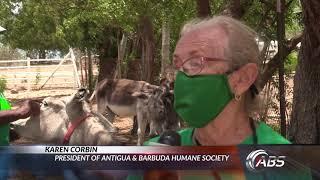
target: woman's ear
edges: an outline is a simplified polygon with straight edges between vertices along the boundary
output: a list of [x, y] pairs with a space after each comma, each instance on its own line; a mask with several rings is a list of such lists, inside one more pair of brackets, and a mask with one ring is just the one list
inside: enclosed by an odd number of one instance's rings
[[257, 64], [253, 63], [248, 63], [236, 71], [232, 73], [229, 79], [229, 83], [235, 95], [241, 95], [246, 92], [255, 81], [258, 75], [258, 68]]

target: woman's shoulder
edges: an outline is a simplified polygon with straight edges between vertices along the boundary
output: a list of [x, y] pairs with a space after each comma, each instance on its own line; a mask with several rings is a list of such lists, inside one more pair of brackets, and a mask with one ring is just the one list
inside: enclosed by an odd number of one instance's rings
[[[258, 122], [257, 128], [256, 129], [258, 141], [258, 144], [291, 144], [291, 142], [274, 130], [264, 122]], [[252, 136], [248, 138], [241, 144], [252, 144]]]

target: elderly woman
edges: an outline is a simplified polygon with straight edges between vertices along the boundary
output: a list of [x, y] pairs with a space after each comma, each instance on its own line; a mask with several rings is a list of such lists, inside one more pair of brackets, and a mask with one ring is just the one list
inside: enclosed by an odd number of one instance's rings
[[[256, 40], [256, 33], [248, 27], [240, 22], [231, 18], [220, 16], [197, 22], [194, 21], [184, 26], [181, 33], [181, 37], [176, 46], [174, 54], [173, 61], [177, 71], [174, 88], [174, 93], [175, 101], [174, 108], [179, 115], [190, 127], [179, 131], [181, 138], [181, 145], [186, 146], [214, 146], [248, 144], [290, 144], [290, 142], [264, 123], [255, 121], [251, 118], [258, 108], [257, 99], [258, 92], [260, 63], [259, 58], [259, 52]], [[282, 176], [274, 174], [257, 174], [253, 177], [242, 172], [216, 173], [214, 176], [219, 179], [231, 179], [235, 178], [258, 179], [263, 179], [264, 177], [268, 179], [311, 179], [309, 171], [304, 173], [286, 176]], [[144, 144], [149, 146], [151, 142], [157, 142], [160, 137], [155, 137]]]
[[259, 50], [255, 39], [256, 35], [253, 30], [238, 21], [227, 17], [220, 16], [208, 20], [187, 24], [183, 29], [175, 50], [173, 61], [178, 72], [176, 76], [174, 93], [175, 97], [175, 109], [179, 116], [191, 127], [181, 131], [182, 141], [182, 145], [203, 145], [207, 146], [224, 145], [253, 144], [289, 144], [290, 142], [262, 122], [256, 122], [251, 118], [258, 106], [257, 101], [260, 63], [259, 58]]

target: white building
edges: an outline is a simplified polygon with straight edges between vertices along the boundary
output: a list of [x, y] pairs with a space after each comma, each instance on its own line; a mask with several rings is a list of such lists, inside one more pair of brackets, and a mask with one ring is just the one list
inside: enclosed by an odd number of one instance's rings
[[0, 26], [0, 32], [7, 30], [6, 29]]

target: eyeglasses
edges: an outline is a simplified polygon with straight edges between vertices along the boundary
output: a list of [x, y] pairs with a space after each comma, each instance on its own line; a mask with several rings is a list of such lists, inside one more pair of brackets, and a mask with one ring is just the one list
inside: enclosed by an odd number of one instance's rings
[[230, 62], [230, 61], [223, 59], [216, 58], [200, 57], [192, 57], [183, 62], [181, 65], [177, 64], [176, 63], [176, 68], [177, 68], [182, 71], [189, 76], [199, 75], [198, 74], [203, 70], [205, 65], [205, 61], [216, 61]]

